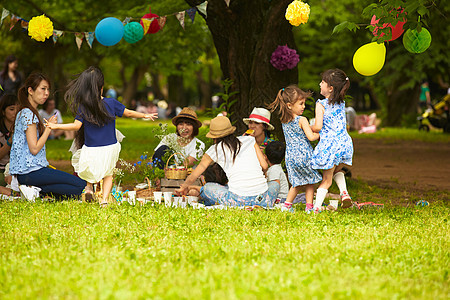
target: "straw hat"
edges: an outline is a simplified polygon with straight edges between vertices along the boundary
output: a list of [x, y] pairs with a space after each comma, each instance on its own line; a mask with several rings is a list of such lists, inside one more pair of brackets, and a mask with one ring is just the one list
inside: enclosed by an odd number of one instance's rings
[[212, 119], [210, 125], [210, 130], [206, 135], [206, 137], [211, 138], [219, 138], [227, 136], [235, 132], [236, 128], [235, 126], [232, 126], [230, 121], [227, 117], [223, 116], [219, 116], [217, 117]]
[[176, 127], [178, 119], [181, 118], [190, 119], [194, 121], [198, 128], [202, 126], [202, 123], [198, 120], [196, 112], [192, 109], [188, 107], [186, 107], [182, 109], [182, 110], [179, 114], [172, 119], [172, 122]]
[[274, 126], [270, 124], [270, 119], [271, 115], [269, 111], [267, 110], [268, 109], [255, 107], [252, 111], [249, 117], [250, 118], [244, 118], [243, 121], [247, 126], [249, 123], [249, 121], [253, 121], [259, 123], [263, 123], [268, 125], [268, 130], [274, 130]]

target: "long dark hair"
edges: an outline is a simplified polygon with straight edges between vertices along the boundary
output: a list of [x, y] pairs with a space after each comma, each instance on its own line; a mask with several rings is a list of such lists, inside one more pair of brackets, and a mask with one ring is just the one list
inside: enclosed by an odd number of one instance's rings
[[[5, 124], [5, 112], [6, 108], [10, 106], [17, 105], [18, 101], [17, 96], [10, 94], [5, 94], [0, 100], [0, 132], [4, 135], [6, 135], [13, 131], [13, 128], [7, 128]], [[14, 127], [14, 123], [12, 126]]]
[[240, 150], [242, 144], [240, 140], [232, 134], [231, 134], [224, 137], [219, 138], [215, 138], [214, 141], [216, 149], [215, 149], [217, 154], [217, 148], [219, 143], [222, 142], [221, 145], [223, 151], [225, 151], [225, 147], [227, 147], [232, 152], [233, 162], [234, 163], [236, 157]]
[[[15, 55], [10, 55], [5, 59], [4, 66], [1, 73], [0, 74], [1, 79], [5, 80], [8, 78], [9, 64], [13, 62], [18, 60]], [[19, 74], [17, 70], [14, 71], [14, 72], [17, 78], [18, 76], [19, 78]]]
[[336, 103], [339, 104], [343, 103], [345, 95], [350, 86], [349, 79], [343, 70], [337, 69], [329, 69], [322, 74], [322, 80], [328, 84], [328, 85], [333, 87], [333, 90], [330, 96], [329, 102], [331, 105]]
[[36, 90], [42, 81], [46, 81], [49, 85], [49, 89], [51, 88], [51, 84], [47, 76], [41, 73], [31, 73], [25, 81], [24, 85], [19, 89], [18, 93], [19, 107], [18, 111], [20, 112], [22, 109], [27, 108], [31, 110], [33, 114], [37, 117], [39, 121], [37, 125], [38, 131], [41, 135], [44, 131], [44, 125], [37, 111], [30, 103], [28, 99], [29, 94], [28, 93], [28, 88], [32, 88], [32, 90]]
[[102, 100], [101, 102], [101, 92], [104, 85], [104, 77], [102, 71], [96, 67], [91, 66], [80, 74], [68, 84], [68, 89], [64, 96], [65, 101], [69, 104], [71, 110], [74, 115], [79, 115], [88, 122], [99, 126], [103, 126], [115, 118], [107, 110]]
[[278, 107], [279, 113], [281, 123], [287, 123], [293, 120], [294, 118], [292, 111], [287, 106], [288, 103], [293, 104], [302, 99], [306, 99], [311, 96], [311, 92], [306, 92], [302, 90], [296, 85], [289, 85], [289, 86], [280, 90], [279, 91], [276, 98], [272, 103], [268, 105], [268, 109], [273, 113]]

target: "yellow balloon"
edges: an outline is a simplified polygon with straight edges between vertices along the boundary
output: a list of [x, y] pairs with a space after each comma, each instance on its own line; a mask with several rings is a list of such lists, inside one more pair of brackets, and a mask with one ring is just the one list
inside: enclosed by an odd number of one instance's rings
[[385, 62], [386, 50], [384, 43], [379, 44], [376, 42], [371, 42], [360, 47], [355, 53], [353, 57], [353, 64], [356, 71], [362, 75], [367, 76], [371, 76], [379, 72], [382, 68]]

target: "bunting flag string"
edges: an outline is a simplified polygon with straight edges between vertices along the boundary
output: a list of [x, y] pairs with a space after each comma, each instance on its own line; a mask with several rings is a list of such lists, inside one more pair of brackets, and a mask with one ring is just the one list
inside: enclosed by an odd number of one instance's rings
[[183, 12], [179, 12], [175, 15], [178, 20], [180, 24], [184, 31], [185, 29], [185, 25], [184, 21], [185, 17], [185, 11], [181, 11]]
[[10, 24], [10, 30], [9, 28], [10, 32], [12, 30], [19, 19], [18, 17], [13, 14], [11, 17]]
[[[187, 13], [193, 24], [194, 22], [197, 11], [202, 13], [206, 18], [206, 13], [208, 1], [206, 1], [196, 6], [182, 11], [181, 11], [163, 16], [157, 16], [154, 18], [130, 17], [126, 17], [122, 22], [125, 26], [133, 20], [138, 20], [142, 21], [141, 25], [143, 26], [144, 32], [148, 31], [153, 22], [157, 22], [160, 28], [159, 30], [162, 30], [166, 23], [168, 15], [174, 15], [177, 19], [184, 31], [185, 29], [185, 17]], [[66, 31], [54, 29], [51, 36], [54, 44], [56, 44], [59, 38], [67, 33], [74, 34], [77, 47], [80, 51], [84, 38], [91, 49], [94, 41], [96, 38], [95, 33], [91, 31], [80, 32]], [[28, 29], [29, 20], [24, 19], [12, 13], [5, 8], [3, 8], [0, 22], [0, 26], [2, 26], [4, 20], [10, 15], [10, 24], [9, 30], [11, 31], [19, 21], [22, 28], [26, 30]]]
[[76, 43], [78, 47], [78, 50], [80, 50], [83, 40], [84, 36], [84, 33], [76, 32], [75, 35]]
[[4, 8], [3, 7], [2, 14], [0, 23], [0, 27], [2, 25], [3, 21], [10, 13], [9, 11]]
[[197, 9], [195, 8], [190, 8], [186, 10], [186, 12], [190, 18], [192, 22], [193, 23], [194, 23], [195, 15], [197, 11]]
[[62, 36], [64, 32], [60, 30], [55, 30], [54, 29], [52, 38], [55, 45], [56, 43], [58, 39], [58, 38]]
[[26, 30], [28, 29], [28, 24], [29, 22], [22, 19], [21, 22], [21, 27]]
[[199, 12], [205, 15], [205, 19], [207, 16], [207, 7], [208, 1], [206, 1], [202, 3], [197, 6], [196, 7]]
[[151, 24], [155, 18], [150, 18], [152, 19], [142, 19], [142, 21], [144, 25], [144, 33], [148, 32], [149, 28], [150, 28]]
[[86, 41], [90, 48], [92, 49], [92, 45], [94, 40], [94, 32], [86, 32], [84, 33]]
[[160, 26], [160, 30], [162, 30], [165, 25], [167, 17], [165, 16], [161, 16], [163, 17], [158, 18], [158, 25]]

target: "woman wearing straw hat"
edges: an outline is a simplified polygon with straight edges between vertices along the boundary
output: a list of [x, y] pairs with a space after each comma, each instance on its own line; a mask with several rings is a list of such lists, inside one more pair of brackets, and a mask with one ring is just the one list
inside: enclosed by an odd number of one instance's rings
[[252, 111], [248, 118], [244, 118], [243, 121], [248, 127], [250, 130], [254, 131], [250, 134], [248, 134], [248, 130], [245, 134], [255, 137], [256, 142], [260, 147], [263, 151], [267, 145], [272, 141], [273, 141], [270, 137], [269, 131], [274, 130], [274, 127], [270, 122], [271, 113], [267, 110], [268, 109], [255, 107]]
[[[184, 107], [179, 114], [172, 119], [172, 123], [176, 126], [176, 133], [169, 134], [164, 137], [155, 149], [155, 152], [153, 156], [153, 161], [156, 162], [159, 168], [163, 169], [164, 165], [162, 161], [164, 154], [168, 151], [171, 146], [175, 146], [183, 152], [183, 158], [187, 158], [189, 167], [190, 166], [194, 165], [202, 155], [205, 147], [204, 143], [197, 138], [196, 137], [202, 124], [198, 119], [195, 111], [188, 107]], [[182, 163], [183, 159], [178, 157], [179, 163]]]
[[205, 205], [213, 205], [217, 203], [228, 206], [237, 206], [239, 207], [250, 206], [272, 207], [279, 190], [279, 182], [275, 181], [267, 183], [264, 173], [267, 169], [268, 165], [261, 150], [254, 137], [250, 136], [242, 136], [236, 137], [232, 134], [236, 131], [236, 127], [231, 125], [230, 121], [227, 117], [219, 116], [211, 120], [210, 130], [206, 137], [214, 139], [214, 145], [208, 149], [197, 167], [185, 181], [176, 192], [183, 195], [188, 192], [189, 188], [211, 163], [215, 162], [221, 166], [225, 172], [228, 178], [228, 186], [224, 186], [217, 183], [208, 182], [201, 189], [200, 197], [205, 199]]

